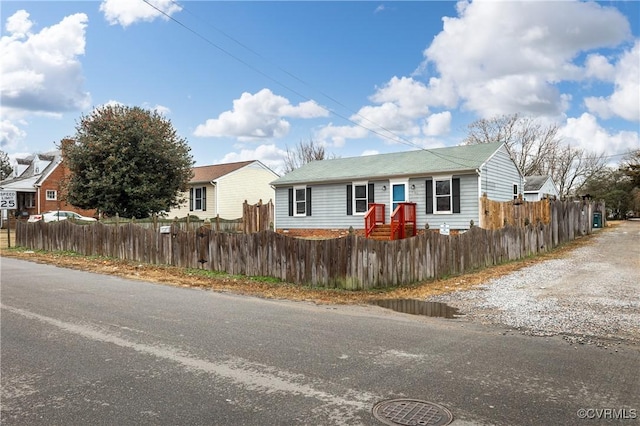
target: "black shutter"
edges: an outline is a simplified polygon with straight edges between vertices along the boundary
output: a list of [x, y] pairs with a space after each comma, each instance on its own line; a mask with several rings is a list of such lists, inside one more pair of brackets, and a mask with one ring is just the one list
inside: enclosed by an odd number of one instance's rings
[[307, 216], [311, 216], [312, 215], [311, 210], [311, 187], [307, 187], [306, 190], [306, 214]]
[[369, 183], [368, 186], [368, 194], [367, 192], [368, 198], [368, 203], [374, 203], [375, 201], [374, 189], [374, 185], [373, 183]]
[[453, 209], [453, 213], [460, 213], [460, 180], [459, 178], [456, 178], [452, 179], [452, 195]]
[[428, 179], [425, 183], [426, 187], [426, 213], [428, 214], [432, 214], [433, 212], [433, 183], [432, 179]]
[[346, 189], [347, 205], [347, 215], [351, 215], [353, 214], [352, 195], [352, 186], [353, 185], [349, 184]]
[[205, 186], [203, 187], [202, 188], [202, 211], [206, 211], [206, 197], [207, 187]]
[[194, 199], [194, 188], [192, 187], [190, 188], [189, 203], [189, 210], [192, 211], [193, 211]]
[[294, 193], [292, 192], [294, 191], [293, 188], [289, 188], [288, 191], [288, 216], [293, 216], [294, 214], [294, 210], [293, 197]]

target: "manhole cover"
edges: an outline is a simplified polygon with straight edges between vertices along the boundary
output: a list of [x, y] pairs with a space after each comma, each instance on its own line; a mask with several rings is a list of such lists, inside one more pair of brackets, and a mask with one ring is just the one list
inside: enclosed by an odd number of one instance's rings
[[372, 412], [374, 417], [387, 425], [427, 426], [441, 426], [450, 424], [453, 420], [453, 416], [451, 412], [443, 406], [433, 403], [425, 401], [409, 399], [396, 399], [379, 402], [374, 406]]

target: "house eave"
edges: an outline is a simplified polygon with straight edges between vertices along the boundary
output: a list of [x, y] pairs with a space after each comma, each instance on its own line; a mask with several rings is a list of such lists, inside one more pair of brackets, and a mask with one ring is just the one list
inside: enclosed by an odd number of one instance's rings
[[446, 175], [471, 174], [477, 174], [477, 169], [473, 168], [469, 168], [467, 169], [448, 170], [426, 171], [418, 173], [404, 174], [390, 174], [366, 176], [358, 176], [342, 177], [338, 179], [301, 180], [281, 182], [281, 183], [271, 182], [271, 185], [276, 188], [289, 187], [299, 185], [319, 185], [334, 184], [349, 183], [355, 181], [381, 181], [396, 180], [418, 178], [433, 176]]

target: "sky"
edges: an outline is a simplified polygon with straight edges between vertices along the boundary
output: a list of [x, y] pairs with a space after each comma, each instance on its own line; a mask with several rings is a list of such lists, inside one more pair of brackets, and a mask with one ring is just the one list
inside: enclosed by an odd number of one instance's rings
[[569, 1], [220, 1], [127, 0], [81, 1], [1, 1], [0, 6], [0, 148], [12, 158], [54, 150], [61, 139], [74, 135], [79, 118], [104, 105], [119, 104], [156, 110], [170, 120], [180, 137], [187, 139], [196, 166], [258, 159], [279, 174], [287, 151], [308, 140], [323, 146], [329, 155], [346, 157], [459, 145], [468, 133], [467, 126], [475, 120], [516, 113], [558, 126], [564, 144], [607, 155], [615, 163], [629, 150], [640, 148], [640, 1], [577, 2]]

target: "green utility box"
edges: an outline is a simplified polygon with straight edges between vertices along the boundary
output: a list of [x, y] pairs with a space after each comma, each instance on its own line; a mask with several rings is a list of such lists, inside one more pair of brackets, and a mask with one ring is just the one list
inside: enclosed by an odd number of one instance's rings
[[600, 212], [594, 212], [593, 215], [593, 228], [602, 228], [602, 213]]

